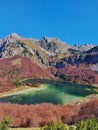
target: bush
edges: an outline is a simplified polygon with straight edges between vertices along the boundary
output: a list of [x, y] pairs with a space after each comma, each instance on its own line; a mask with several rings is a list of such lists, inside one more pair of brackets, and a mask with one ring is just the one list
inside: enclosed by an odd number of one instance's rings
[[22, 82], [21, 82], [17, 80], [18, 81], [13, 82], [13, 85], [17, 86], [15, 87], [20, 87], [22, 84]]
[[76, 130], [98, 130], [98, 118], [96, 119], [91, 119], [83, 120], [81, 121], [76, 124]]
[[68, 126], [66, 125], [61, 121], [60, 121], [56, 123], [52, 121], [53, 122], [51, 122], [41, 130], [98, 130], [98, 118], [96, 119], [90, 119], [79, 121], [76, 125], [72, 126]]
[[74, 124], [73, 126], [69, 126], [69, 129], [67, 130], [76, 130], [76, 126]]
[[52, 121], [53, 122], [51, 122], [46, 126], [41, 130], [67, 130], [67, 126], [61, 121], [60, 121], [56, 123]]
[[12, 122], [11, 122], [10, 118], [6, 117], [3, 117], [5, 118], [1, 121], [3, 122], [0, 122], [0, 130], [8, 130]]

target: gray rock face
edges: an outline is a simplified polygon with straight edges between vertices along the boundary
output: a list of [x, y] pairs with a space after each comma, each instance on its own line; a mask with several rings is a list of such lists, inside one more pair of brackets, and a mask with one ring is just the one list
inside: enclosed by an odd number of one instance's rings
[[92, 48], [96, 46], [93, 44], [84, 44], [79, 46], [77, 45], [75, 45], [72, 47], [73, 49], [81, 51], [81, 52], [90, 50]]
[[7, 57], [11, 57], [17, 55], [25, 55], [27, 51], [27, 53], [33, 53], [32, 54], [32, 55], [35, 53], [30, 50], [30, 52], [29, 51], [27, 47], [21, 42], [19, 40], [22, 38], [20, 36], [15, 33], [11, 33], [13, 34], [9, 35], [6, 37], [0, 40], [0, 57], [4, 58]]
[[95, 71], [98, 71], [98, 63], [96, 64], [91, 65], [91, 67], [90, 68]]
[[62, 42], [58, 39], [57, 38], [53, 38], [43, 37], [40, 41], [39, 39], [39, 44], [42, 48], [46, 50], [52, 55], [54, 55], [58, 53], [62, 53], [66, 52], [67, 49], [68, 51], [69, 45], [67, 45], [67, 44]]
[[64, 59], [64, 61], [70, 64], [74, 65], [82, 63], [91, 64], [97, 64], [98, 62], [98, 54], [93, 55], [89, 54], [81, 54], [79, 55], [74, 55]]
[[5, 43], [6, 41], [6, 44], [12, 43], [20, 39], [21, 37], [15, 33], [11, 33], [13, 34], [9, 35], [6, 37], [2, 39], [1, 38], [1, 43]]
[[0, 39], [0, 56], [1, 58], [10, 57], [17, 55], [27, 56], [35, 58], [35, 61], [37, 58], [37, 62], [41, 62], [43, 64], [48, 65], [49, 63], [50, 57], [55, 57], [60, 54], [66, 54], [67, 51], [68, 56], [66, 57], [62, 57], [64, 58], [64, 62], [60, 62], [56, 63], [57, 67], [64, 67], [66, 62], [67, 63], [74, 65], [75, 64], [86, 63], [97, 64], [98, 62], [98, 46], [96, 46], [92, 44], [85, 44], [80, 46], [76, 45], [72, 47], [56, 38], [52, 38], [44, 37], [40, 40], [29, 38], [31, 39], [27, 38], [27, 39], [20, 36], [15, 33], [11, 33], [13, 34], [9, 35], [2, 39]]
[[22, 38], [23, 39], [26, 41], [31, 42], [31, 44], [37, 44], [40, 48], [43, 51], [48, 55], [52, 56], [57, 54], [59, 53], [63, 53], [67, 51], [69, 47], [70, 46], [62, 42], [58, 39], [56, 38], [52, 38], [44, 37], [40, 40], [29, 38], [31, 39], [27, 38], [28, 39], [20, 37], [18, 34], [14, 33], [10, 34], [12, 35], [9, 35], [2, 39], [0, 39], [0, 57], [6, 57], [13, 56], [17, 54], [20, 55], [22, 52], [25, 53], [28, 51], [33, 55], [37, 55], [35, 53], [36, 50], [32, 50], [26, 46], [21, 44], [24, 44], [19, 42]]
[[87, 51], [87, 53], [98, 53], [98, 46], [94, 46], [94, 47]]

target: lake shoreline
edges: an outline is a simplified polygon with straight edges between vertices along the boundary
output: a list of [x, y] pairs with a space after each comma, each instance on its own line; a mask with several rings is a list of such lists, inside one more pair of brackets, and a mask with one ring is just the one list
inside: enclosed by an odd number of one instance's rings
[[[29, 104], [43, 103], [63, 104], [65, 105], [73, 103], [75, 104], [79, 104], [88, 96], [93, 96], [93, 94], [98, 94], [95, 87], [88, 85], [81, 85], [74, 83], [57, 81], [43, 80], [35, 79], [37, 80], [32, 79], [28, 79], [24, 81], [22, 81], [24, 85], [20, 89], [18, 86], [18, 89], [10, 92], [4, 93], [1, 96], [0, 94], [0, 99], [2, 102], [5, 101], [9, 102], [11, 101], [16, 103], [20, 103], [28, 104], [29, 101]], [[29, 86], [26, 86], [27, 85]], [[31, 100], [31, 103], [30, 102]]]

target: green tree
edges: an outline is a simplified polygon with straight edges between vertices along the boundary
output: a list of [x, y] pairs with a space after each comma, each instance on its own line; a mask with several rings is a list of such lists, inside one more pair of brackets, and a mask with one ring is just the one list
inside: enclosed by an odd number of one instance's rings
[[9, 120], [11, 119], [5, 116], [2, 121], [1, 123], [0, 121], [0, 130], [8, 130], [12, 122], [13, 121]]
[[98, 130], [98, 118], [94, 119], [91, 119], [83, 120], [77, 123], [76, 126], [76, 130]]
[[51, 122], [46, 126], [41, 130], [67, 130], [67, 126], [61, 121], [56, 122], [58, 123], [51, 121], [53, 122]]
[[69, 129], [67, 130], [76, 130], [76, 126], [72, 125], [74, 126], [69, 126]]

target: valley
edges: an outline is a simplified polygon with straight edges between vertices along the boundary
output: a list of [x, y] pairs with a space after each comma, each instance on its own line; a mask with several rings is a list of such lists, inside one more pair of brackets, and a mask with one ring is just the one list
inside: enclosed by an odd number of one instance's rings
[[53, 120], [53, 121], [57, 122], [59, 116], [65, 124], [72, 125], [82, 120], [90, 118], [98, 118], [98, 45], [89, 44], [85, 44], [80, 46], [76, 45], [72, 46], [68, 44], [63, 42], [57, 38], [42, 37], [41, 39], [25, 38], [15, 33], [13, 33], [1, 39], [0, 40], [0, 116], [0, 122], [4, 117], [5, 115], [9, 117], [13, 122], [12, 127], [22, 127], [20, 128], [27, 127], [40, 127], [46, 125]]

